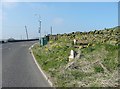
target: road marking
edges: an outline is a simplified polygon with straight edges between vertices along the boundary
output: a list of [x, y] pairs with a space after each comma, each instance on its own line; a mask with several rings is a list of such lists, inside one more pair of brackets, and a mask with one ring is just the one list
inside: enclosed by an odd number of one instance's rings
[[39, 65], [35, 58], [32, 50], [31, 51], [32, 46], [33, 48], [35, 44], [38, 44], [36, 43], [32, 45], [29, 49], [30, 50], [35, 63], [37, 66], [39, 70], [43, 75], [50, 85], [52, 88], [53, 86], [52, 82], [48, 79], [48, 78]]

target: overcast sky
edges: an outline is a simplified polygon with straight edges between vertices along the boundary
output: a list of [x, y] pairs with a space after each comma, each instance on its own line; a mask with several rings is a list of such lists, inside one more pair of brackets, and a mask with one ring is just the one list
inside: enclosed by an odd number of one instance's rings
[[2, 19], [0, 16], [0, 20], [2, 21], [2, 32], [3, 38], [8, 38], [12, 37], [17, 39], [26, 38], [25, 30], [24, 26], [26, 25], [28, 30], [29, 38], [34, 38], [39, 36], [38, 31], [38, 25], [39, 27], [38, 19], [38, 15], [42, 16], [41, 17], [42, 23], [42, 35], [49, 34], [50, 32], [50, 26], [54, 27], [53, 28], [53, 34], [65, 33], [69, 33], [75, 31], [88, 31], [97, 29], [102, 29], [112, 27], [114, 27], [118, 25], [118, 3], [116, 2], [43, 2], [6, 2], [2, 3], [2, 9], [1, 8], [0, 11], [2, 10]]

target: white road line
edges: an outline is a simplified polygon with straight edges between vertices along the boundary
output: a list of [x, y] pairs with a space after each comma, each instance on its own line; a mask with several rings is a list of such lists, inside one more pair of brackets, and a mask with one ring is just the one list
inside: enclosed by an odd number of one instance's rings
[[48, 78], [41, 68], [36, 60], [32, 51], [31, 48], [34, 47], [35, 44], [38, 44], [36, 43], [32, 45], [29, 49], [31, 52], [33, 58], [35, 62], [35, 63], [40, 71], [43, 75], [50, 85], [52, 88], [53, 86], [52, 82], [48, 79]]

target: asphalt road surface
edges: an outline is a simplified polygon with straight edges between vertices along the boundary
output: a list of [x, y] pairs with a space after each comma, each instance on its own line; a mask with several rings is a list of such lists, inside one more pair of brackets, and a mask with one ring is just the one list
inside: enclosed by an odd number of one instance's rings
[[36, 42], [16, 42], [14, 43], [6, 43], [2, 45], [2, 87], [50, 87], [49, 83], [45, 79], [42, 74], [39, 70], [34, 62], [32, 55], [30, 54], [29, 47], [34, 43]]

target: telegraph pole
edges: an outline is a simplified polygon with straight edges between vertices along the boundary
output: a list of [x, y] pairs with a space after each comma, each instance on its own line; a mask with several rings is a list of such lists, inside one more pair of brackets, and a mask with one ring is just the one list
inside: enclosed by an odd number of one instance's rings
[[27, 39], [28, 41], [28, 37], [27, 26], [25, 26], [26, 33]]
[[50, 29], [51, 29], [51, 36], [52, 34], [52, 25]]
[[41, 18], [39, 14], [35, 14], [35, 16], [38, 16], [39, 28], [38, 27], [39, 38], [39, 42], [41, 42], [41, 22], [42, 24]]
[[40, 36], [39, 40], [41, 40], [41, 22], [42, 22], [40, 18], [39, 23], [39, 30]]

